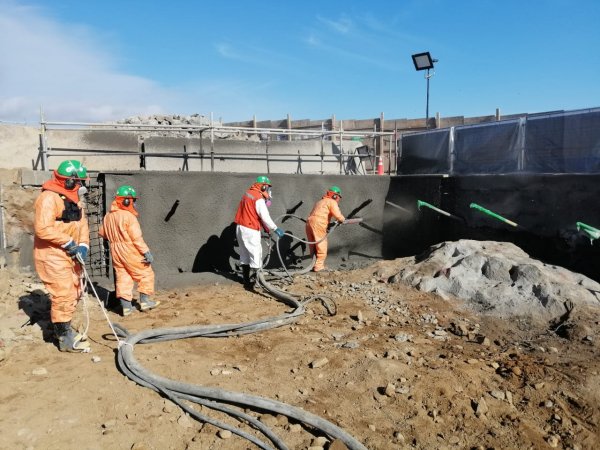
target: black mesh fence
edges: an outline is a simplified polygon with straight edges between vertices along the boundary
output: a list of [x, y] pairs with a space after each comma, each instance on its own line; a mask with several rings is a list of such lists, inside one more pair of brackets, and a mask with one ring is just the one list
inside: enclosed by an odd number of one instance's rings
[[521, 173], [600, 173], [600, 108], [566, 112], [557, 112], [526, 116], [521, 118], [475, 125], [455, 127], [403, 135], [401, 141], [401, 157], [398, 164], [398, 174], [438, 174], [443, 173], [461, 175]]
[[401, 154], [400, 163], [398, 166], [398, 174], [439, 174], [448, 173], [450, 169], [448, 152], [450, 131], [449, 129], [444, 129], [406, 135], [402, 137], [401, 144]]
[[520, 140], [519, 135], [519, 120], [514, 121], [506, 121], [469, 127], [456, 128], [454, 132], [453, 174], [472, 174], [474, 169], [479, 173], [507, 173], [519, 171]]

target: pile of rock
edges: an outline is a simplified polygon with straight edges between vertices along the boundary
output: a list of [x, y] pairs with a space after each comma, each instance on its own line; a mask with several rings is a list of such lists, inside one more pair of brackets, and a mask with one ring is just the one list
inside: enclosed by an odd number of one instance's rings
[[[120, 124], [143, 125], [156, 126], [154, 125], [181, 126], [210, 126], [211, 122], [209, 118], [199, 114], [194, 114], [190, 115], [163, 115], [141, 116], [134, 116], [116, 122]], [[213, 121], [213, 125], [222, 125], [222, 123], [218, 121]]]
[[405, 283], [423, 291], [436, 293], [445, 298], [453, 296], [466, 302], [479, 312], [488, 313], [502, 317], [517, 316], [526, 316], [539, 319], [550, 320], [562, 316], [578, 304], [600, 307], [600, 284], [583, 275], [569, 271], [561, 267], [546, 264], [534, 259], [512, 243], [489, 241], [462, 240], [454, 242], [445, 242], [431, 247], [429, 251], [410, 259], [397, 274], [390, 277], [389, 281]]

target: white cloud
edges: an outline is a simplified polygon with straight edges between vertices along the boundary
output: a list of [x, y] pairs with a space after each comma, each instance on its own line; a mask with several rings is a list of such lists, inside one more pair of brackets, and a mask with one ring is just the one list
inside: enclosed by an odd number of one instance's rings
[[18, 5], [15, 1], [0, 1], [0, 104], [0, 119], [6, 120], [34, 122], [39, 120], [40, 105], [49, 121], [108, 121], [139, 114], [149, 114], [159, 112], [179, 94], [175, 91], [170, 90], [149, 79], [122, 73], [117, 67], [116, 58], [112, 56], [105, 42], [91, 30], [81, 26], [61, 24], [48, 17], [42, 9]]
[[319, 16], [317, 16], [318, 21], [335, 31], [341, 34], [346, 34], [350, 32], [352, 28], [353, 24], [352, 20], [347, 17], [343, 15], [339, 20], [333, 20], [329, 19]]

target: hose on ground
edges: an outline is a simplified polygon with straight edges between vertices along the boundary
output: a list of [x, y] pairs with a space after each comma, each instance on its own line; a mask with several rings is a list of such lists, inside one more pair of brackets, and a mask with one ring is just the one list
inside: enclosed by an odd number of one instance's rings
[[[181, 399], [201, 404], [208, 402], [219, 402], [240, 407], [253, 407], [283, 415], [322, 431], [332, 438], [341, 440], [350, 450], [365, 450], [364, 446], [348, 433], [330, 422], [304, 410], [281, 402], [257, 396], [209, 387], [204, 387], [171, 380], [152, 373], [141, 365], [134, 355], [134, 345], [194, 337], [214, 337], [237, 336], [261, 330], [270, 329], [293, 323], [304, 311], [304, 307], [292, 294], [286, 293], [285, 304], [298, 304], [297, 308], [289, 313], [248, 323], [216, 325], [203, 325], [145, 330], [131, 336], [127, 330], [117, 324], [115, 328], [127, 345], [121, 346], [118, 353], [118, 363], [123, 373], [137, 383], [162, 393], [170, 399], [180, 399], [176, 403], [181, 406]], [[207, 417], [188, 407], [183, 409], [198, 420], [206, 421], [246, 439], [249, 438], [239, 429]], [[262, 432], [279, 449], [286, 448], [273, 433], [267, 431], [261, 426], [257, 428], [255, 421], [251, 421], [231, 409], [220, 406], [221, 410], [242, 419]], [[248, 439], [261, 448], [270, 448], [263, 442], [258, 443], [255, 439]], [[284, 292], [273, 288], [276, 293]]]
[[[335, 314], [335, 302], [323, 296], [314, 295], [303, 300], [297, 295], [281, 290], [266, 281], [263, 268], [257, 271], [257, 284], [277, 299], [293, 309], [289, 312], [280, 315], [245, 323], [213, 325], [197, 325], [146, 330], [133, 334], [118, 324], [113, 325], [117, 335], [125, 340], [118, 350], [117, 361], [122, 372], [136, 383], [154, 390], [172, 401], [197, 420], [211, 424], [247, 440], [262, 449], [271, 449], [270, 445], [257, 437], [225, 422], [211, 418], [197, 411], [183, 401], [192, 402], [227, 414], [247, 424], [259, 432], [278, 449], [287, 450], [285, 443], [271, 430], [264, 424], [252, 416], [234, 408], [253, 408], [284, 415], [291, 419], [319, 430], [333, 439], [338, 439], [351, 450], [367, 450], [364, 446], [351, 435], [336, 425], [316, 415], [302, 409], [268, 398], [210, 387], [199, 386], [169, 379], [153, 373], [144, 367], [134, 356], [134, 348], [136, 344], [145, 344], [198, 337], [205, 337], [209, 338], [239, 336], [288, 325], [294, 322], [305, 313], [305, 305], [314, 300], [320, 300], [330, 314]], [[310, 242], [285, 233], [294, 239], [309, 244], [315, 244], [325, 239], [327, 235], [317, 242]], [[280, 261], [287, 275], [291, 277], [284, 264], [278, 247]]]

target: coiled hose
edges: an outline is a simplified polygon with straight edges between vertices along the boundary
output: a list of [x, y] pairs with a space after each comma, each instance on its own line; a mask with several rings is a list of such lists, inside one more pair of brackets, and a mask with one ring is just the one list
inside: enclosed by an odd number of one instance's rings
[[[276, 248], [280, 264], [284, 271], [268, 270], [268, 273], [278, 277], [283, 278], [284, 274], [291, 280], [292, 275], [301, 275], [309, 272], [313, 268], [316, 261], [316, 253], [313, 253], [311, 263], [306, 267], [302, 269], [294, 271], [291, 274], [284, 263], [279, 244], [281, 239], [277, 239], [276, 244]], [[316, 241], [309, 241], [298, 237], [290, 233], [286, 232], [285, 235], [297, 241], [310, 245], [316, 245], [328, 238], [329, 233], [333, 232], [339, 224], [338, 222], [334, 222], [323, 237]], [[294, 218], [306, 223], [306, 219], [292, 214], [285, 214], [276, 218], [275, 221], [279, 222], [288, 217]], [[271, 241], [269, 241], [267, 256], [263, 264], [263, 268], [267, 265], [270, 257], [271, 249]]]
[[[272, 449], [269, 444], [253, 435], [219, 420], [213, 419], [195, 410], [183, 402], [185, 400], [223, 412], [244, 422], [261, 433], [278, 449], [287, 450], [285, 443], [265, 425], [253, 417], [228, 405], [256, 408], [283, 415], [321, 431], [334, 439], [339, 439], [351, 450], [367, 450], [359, 441], [339, 427], [324, 419], [300, 408], [267, 398], [210, 387], [198, 386], [169, 379], [155, 374], [147, 369], [134, 357], [134, 345], [197, 337], [222, 337], [239, 336], [288, 325], [294, 322], [305, 313], [305, 304], [320, 297], [310, 298], [301, 302], [298, 296], [279, 289], [267, 282], [262, 269], [257, 272], [257, 283], [278, 300], [293, 308], [292, 311], [281, 315], [240, 324], [202, 325], [146, 330], [132, 335], [124, 327], [114, 324], [117, 334], [126, 341], [118, 349], [118, 365], [124, 374], [137, 383], [160, 393], [175, 403], [190, 415], [198, 420], [229, 431], [245, 439], [263, 449]], [[331, 313], [330, 307], [321, 299], [327, 309]]]

